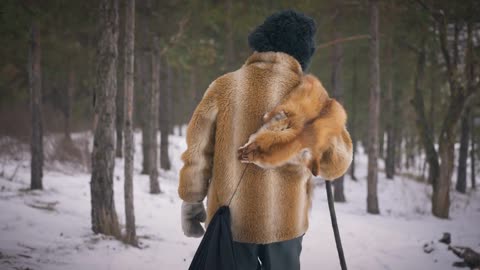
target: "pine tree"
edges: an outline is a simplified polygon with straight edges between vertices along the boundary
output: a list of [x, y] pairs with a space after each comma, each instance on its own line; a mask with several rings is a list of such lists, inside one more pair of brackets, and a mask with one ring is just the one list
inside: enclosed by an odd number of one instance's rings
[[30, 146], [31, 152], [31, 189], [43, 189], [43, 184], [42, 180], [43, 176], [43, 164], [44, 160], [43, 145], [43, 134], [42, 111], [42, 105], [41, 56], [40, 34], [38, 24], [37, 22], [33, 22], [31, 26], [31, 34], [29, 60], [29, 79], [31, 114], [31, 142]]
[[[343, 47], [342, 43], [337, 43], [333, 46], [331, 55], [332, 61], [332, 72], [331, 77], [333, 97], [339, 102], [343, 105]], [[339, 202], [347, 202], [344, 193], [344, 177], [343, 175], [337, 179], [333, 182], [334, 190], [334, 201]], [[340, 36], [340, 32], [338, 28], [341, 17], [341, 9], [337, 3], [334, 8], [333, 13], [336, 14], [333, 21], [333, 40], [337, 40]]]
[[115, 98], [117, 87], [117, 70], [116, 72], [118, 54], [117, 50], [118, 34], [118, 0], [100, 0], [98, 16], [99, 20], [98, 26], [99, 30], [99, 35], [97, 47], [95, 77], [95, 93], [96, 99], [95, 110], [97, 118], [97, 122], [94, 133], [94, 140], [92, 158], [92, 174], [90, 183], [91, 195], [91, 206], [92, 228], [93, 232], [120, 237], [120, 229], [115, 208], [113, 192], [113, 174], [115, 158]]
[[132, 245], [137, 245], [136, 232], [135, 225], [133, 185], [134, 149], [133, 115], [134, 85], [134, 52], [135, 30], [135, 0], [127, 0], [125, 10], [125, 24], [124, 47], [124, 83], [125, 117], [124, 133], [125, 137], [125, 164], [124, 171], [125, 177], [124, 188], [125, 206], [126, 228], [126, 234], [125, 241]]
[[379, 14], [378, 7], [378, 0], [370, 0], [370, 52], [370, 91], [369, 110], [368, 151], [368, 173], [367, 177], [368, 181], [367, 208], [368, 213], [375, 214], [380, 214], [378, 203], [377, 191], [378, 171], [378, 167], [377, 163], [378, 157], [378, 142], [379, 120], [380, 87], [379, 64], [379, 42], [378, 19]]

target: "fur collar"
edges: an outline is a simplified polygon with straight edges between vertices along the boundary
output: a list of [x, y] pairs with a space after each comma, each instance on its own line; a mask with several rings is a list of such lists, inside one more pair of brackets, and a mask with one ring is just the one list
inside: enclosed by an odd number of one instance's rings
[[298, 76], [302, 76], [303, 72], [300, 64], [294, 57], [282, 52], [275, 52], [271, 51], [267, 52], [259, 52], [255, 51], [252, 55], [248, 57], [244, 65], [248, 65], [255, 64], [260, 66], [263, 64], [273, 64], [279, 67], [283, 67], [288, 69], [292, 71], [298, 75]]

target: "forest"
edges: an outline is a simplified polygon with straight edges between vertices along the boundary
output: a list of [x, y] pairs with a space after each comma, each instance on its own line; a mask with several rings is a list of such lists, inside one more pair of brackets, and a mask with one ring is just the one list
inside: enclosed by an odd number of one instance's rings
[[[305, 74], [310, 73], [318, 77], [331, 96], [343, 105], [348, 114], [347, 127], [353, 141], [354, 157], [347, 173], [333, 182], [338, 221], [348, 264], [353, 269], [451, 269], [452, 265], [480, 269], [480, 198], [476, 178], [479, 171], [480, 147], [480, 0], [344, 0], [332, 1], [290, 0], [242, 1], [224, 0], [127, 0], [65, 1], [1, 0], [0, 6], [0, 269], [106, 269], [186, 269], [200, 240], [186, 238], [180, 230], [180, 200], [177, 193], [178, 175], [182, 165], [181, 154], [186, 148], [185, 133], [193, 113], [211, 82], [223, 74], [239, 69], [253, 52], [247, 42], [247, 35], [275, 11], [293, 9], [314, 18], [317, 26], [316, 51]], [[324, 195], [325, 181], [315, 178], [315, 190], [310, 227], [302, 257], [302, 269], [335, 268], [339, 268]]]

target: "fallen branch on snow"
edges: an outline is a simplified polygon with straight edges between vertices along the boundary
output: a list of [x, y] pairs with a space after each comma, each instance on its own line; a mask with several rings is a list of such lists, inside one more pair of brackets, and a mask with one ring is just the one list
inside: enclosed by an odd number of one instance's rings
[[460, 258], [464, 260], [463, 262], [459, 262], [454, 264], [454, 266], [461, 267], [469, 267], [472, 269], [480, 269], [480, 254], [468, 247], [451, 246], [449, 245], [448, 249], [450, 250], [456, 255]]

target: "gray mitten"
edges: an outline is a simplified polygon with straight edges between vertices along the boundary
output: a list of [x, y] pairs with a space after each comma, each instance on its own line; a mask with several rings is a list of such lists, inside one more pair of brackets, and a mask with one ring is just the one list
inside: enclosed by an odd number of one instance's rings
[[182, 202], [181, 214], [182, 230], [187, 237], [195, 237], [197, 238], [202, 237], [205, 231], [200, 222], [205, 222], [206, 218], [206, 212], [204, 206], [202, 202], [194, 203]]

